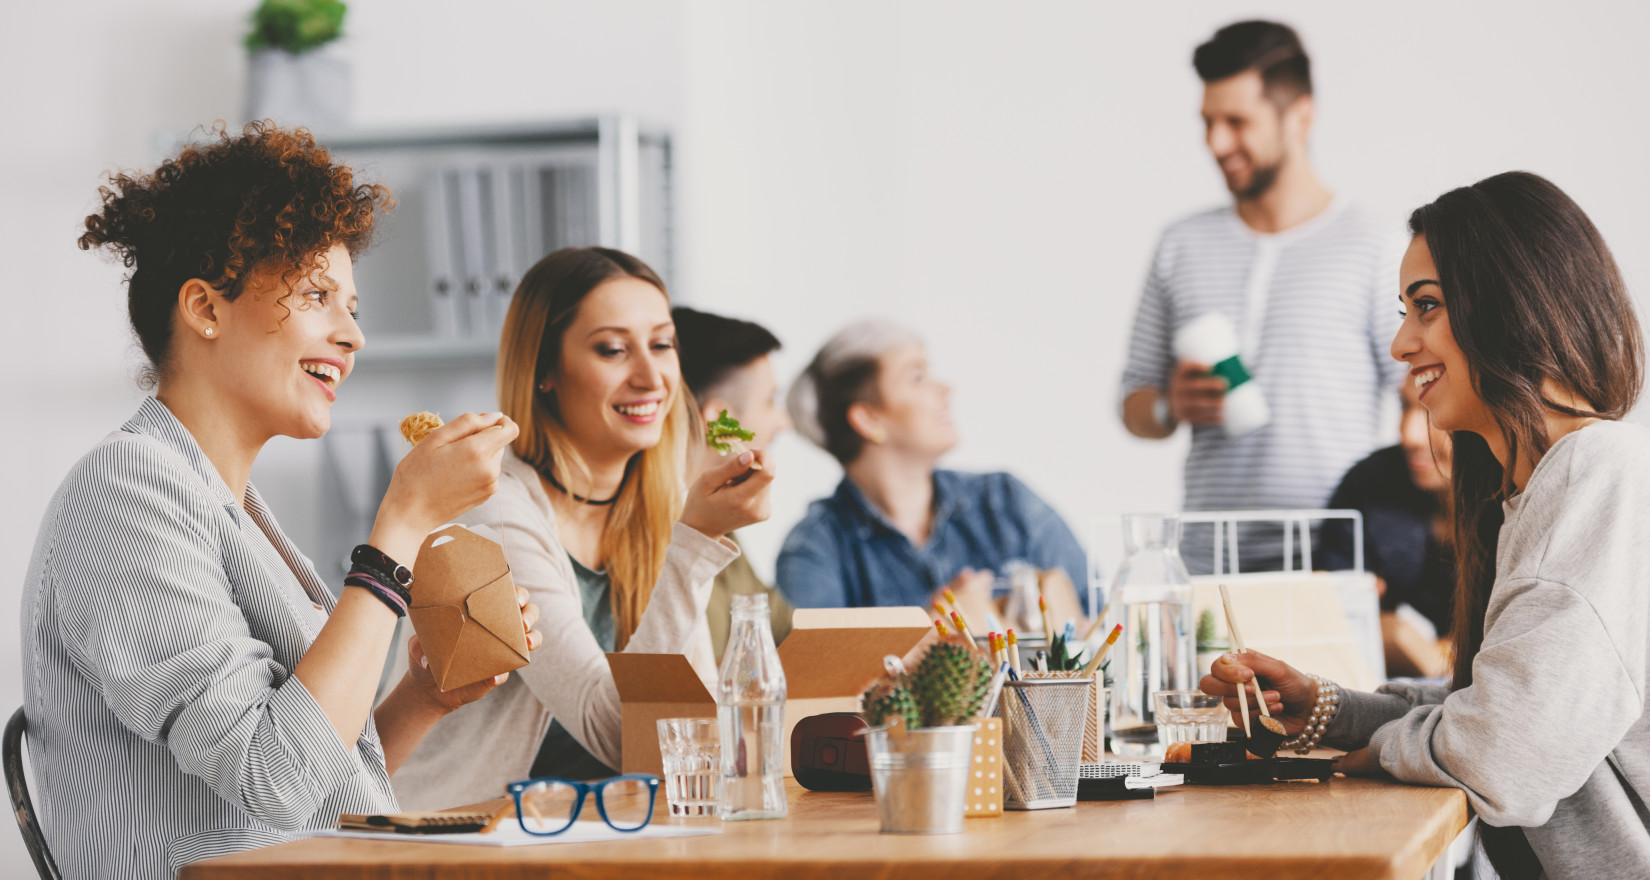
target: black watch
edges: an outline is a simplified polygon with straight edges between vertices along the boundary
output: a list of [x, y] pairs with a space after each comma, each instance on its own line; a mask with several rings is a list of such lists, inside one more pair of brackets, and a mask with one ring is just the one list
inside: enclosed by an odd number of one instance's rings
[[368, 544], [361, 544], [352, 549], [351, 562], [353, 566], [367, 569], [369, 572], [391, 580], [402, 588], [410, 587], [413, 582], [413, 575], [410, 569], [396, 562], [381, 551]]

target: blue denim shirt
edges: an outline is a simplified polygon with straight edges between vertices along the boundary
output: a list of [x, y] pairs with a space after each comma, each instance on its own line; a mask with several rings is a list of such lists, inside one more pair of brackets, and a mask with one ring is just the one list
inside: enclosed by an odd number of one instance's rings
[[1007, 473], [975, 474], [938, 470], [934, 472], [934, 517], [928, 542], [918, 548], [845, 476], [833, 496], [811, 503], [807, 515], [789, 532], [775, 567], [779, 589], [795, 607], [929, 606], [933, 593], [950, 582], [964, 567], [1004, 573], [1007, 562], [1023, 559], [1040, 569], [1063, 568], [1086, 598], [1086, 563], [1083, 549], [1060, 515], [1022, 483]]

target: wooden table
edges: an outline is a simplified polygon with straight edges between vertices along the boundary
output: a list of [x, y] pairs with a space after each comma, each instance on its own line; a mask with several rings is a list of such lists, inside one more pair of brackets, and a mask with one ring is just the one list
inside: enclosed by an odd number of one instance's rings
[[1162, 790], [1154, 801], [1082, 802], [1075, 807], [966, 820], [962, 835], [881, 835], [873, 795], [807, 792], [789, 781], [790, 817], [775, 821], [661, 820], [717, 823], [725, 832], [717, 836], [502, 848], [414, 842], [312, 838], [185, 866], [179, 880], [281, 880], [394, 880], [558, 878], [851, 878], [857, 880], [1083, 877], [1356, 880], [1382, 878], [1417, 880], [1427, 874], [1468, 820], [1462, 792], [1356, 779], [1335, 779], [1331, 783], [1225, 787], [1186, 786]]

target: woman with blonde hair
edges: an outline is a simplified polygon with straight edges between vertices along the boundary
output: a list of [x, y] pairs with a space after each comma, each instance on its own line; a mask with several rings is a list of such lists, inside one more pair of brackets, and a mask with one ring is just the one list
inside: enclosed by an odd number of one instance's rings
[[643, 261], [619, 251], [594, 247], [562, 249], [544, 258], [524, 276], [508, 312], [502, 336], [498, 383], [501, 409], [522, 427], [503, 464], [498, 494], [462, 521], [500, 530], [514, 579], [543, 611], [540, 626], [551, 641], [528, 665], [487, 697], [446, 717], [393, 778], [397, 794], [412, 808], [444, 807], [498, 797], [506, 783], [532, 775], [592, 779], [611, 774], [622, 763], [619, 696], [604, 653], [615, 651], [684, 654], [707, 681], [714, 671], [704, 613], [714, 576], [739, 554], [727, 533], [766, 518], [772, 471], [758, 449], [705, 472], [682, 493], [688, 444], [701, 443], [682, 384], [670, 307], [664, 283]]

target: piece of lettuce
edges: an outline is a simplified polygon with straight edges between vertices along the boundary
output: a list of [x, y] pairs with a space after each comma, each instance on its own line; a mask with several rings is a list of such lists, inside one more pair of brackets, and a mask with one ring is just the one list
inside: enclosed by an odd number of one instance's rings
[[725, 408], [716, 419], [707, 424], [706, 437], [708, 444], [722, 456], [734, 451], [736, 445], [753, 440], [755, 436], [753, 432], [742, 428], [737, 420], [730, 417]]

